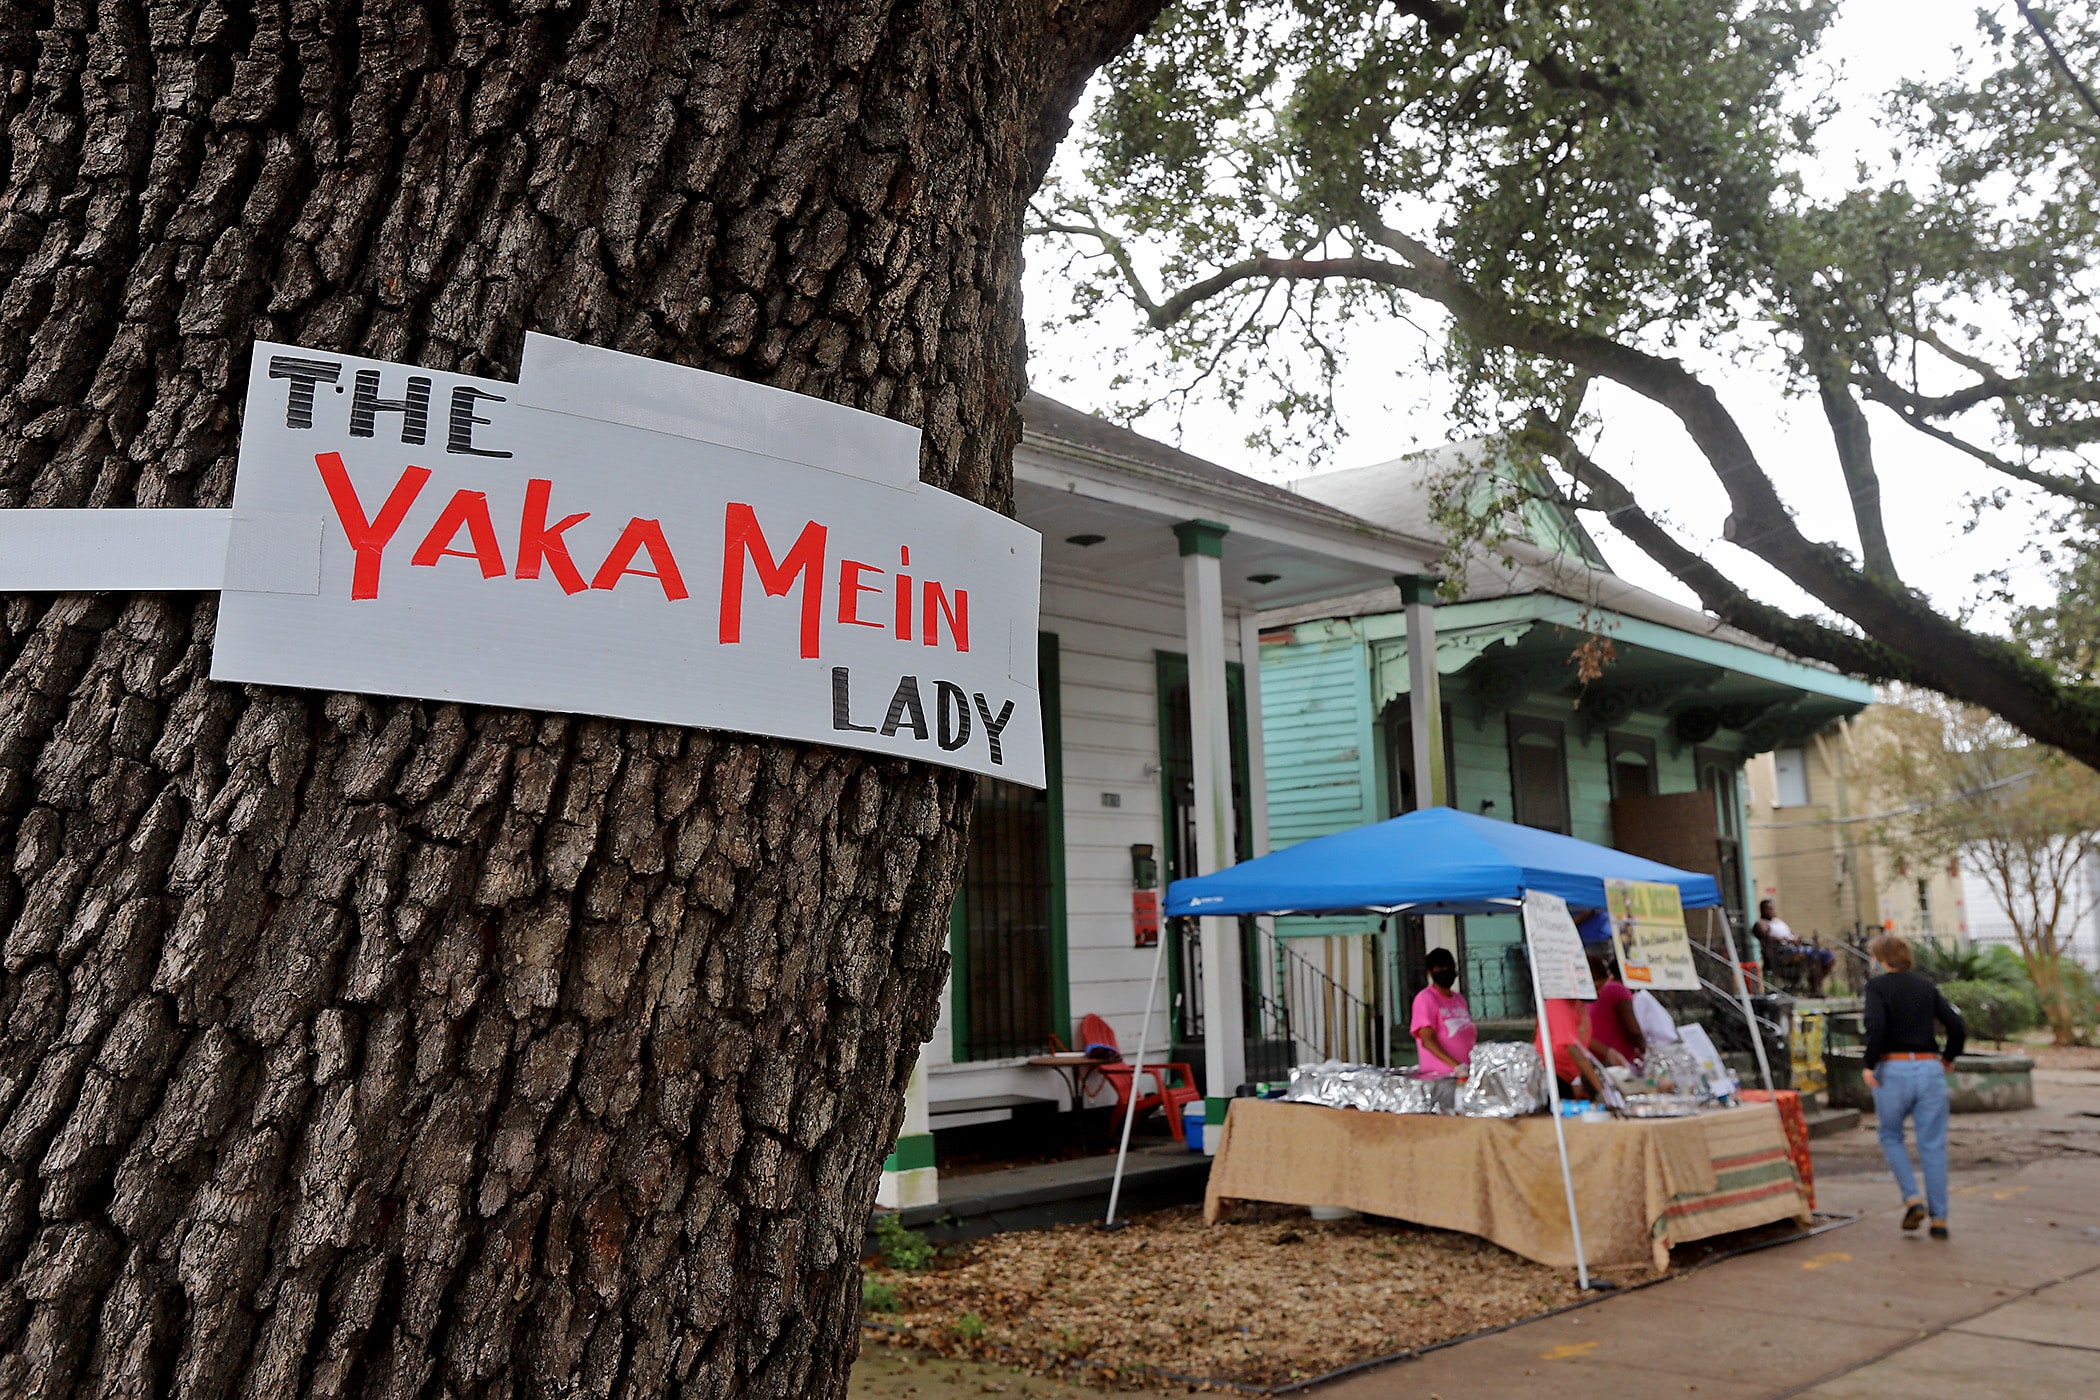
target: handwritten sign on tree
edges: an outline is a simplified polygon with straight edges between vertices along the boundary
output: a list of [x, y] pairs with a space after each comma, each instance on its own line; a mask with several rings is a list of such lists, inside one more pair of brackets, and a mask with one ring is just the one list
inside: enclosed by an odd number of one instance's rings
[[841, 745], [952, 766], [1040, 787], [1045, 777], [1036, 668], [1041, 538], [1013, 520], [918, 481], [919, 430], [827, 401], [546, 337], [529, 335], [517, 384], [271, 343], [254, 346], [232, 511], [9, 511], [0, 516], [0, 589], [222, 588], [211, 675], [217, 680], [396, 695], [706, 727]]

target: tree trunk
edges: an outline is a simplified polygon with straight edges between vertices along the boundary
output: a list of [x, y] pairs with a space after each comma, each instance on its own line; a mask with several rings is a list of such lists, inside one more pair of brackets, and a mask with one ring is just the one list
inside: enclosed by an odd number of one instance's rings
[[2054, 1044], [2064, 1046], [2075, 1044], [2077, 1039], [2077, 1025], [2062, 967], [2062, 952], [2052, 932], [2030, 941], [2022, 937], [2024, 962]]
[[[826, 748], [619, 722], [209, 683], [212, 596], [0, 598], [0, 1395], [839, 1395], [855, 1348], [858, 1245], [917, 1047], [934, 1024], [971, 785], [956, 773]], [[1004, 508], [1020, 386], [1020, 216], [1086, 75], [1158, 5], [1134, 0], [747, 3], [227, 0], [0, 2], [0, 506], [223, 506], [229, 502], [250, 342], [259, 337], [479, 374], [512, 374], [528, 327], [818, 395], [923, 426], [925, 480]]]

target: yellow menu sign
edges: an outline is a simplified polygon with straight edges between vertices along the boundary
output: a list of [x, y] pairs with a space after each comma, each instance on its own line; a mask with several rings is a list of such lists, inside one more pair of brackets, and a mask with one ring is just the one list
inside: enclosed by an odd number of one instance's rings
[[1607, 906], [1624, 981], [1631, 988], [1657, 990], [1697, 990], [1699, 983], [1678, 888], [1670, 884], [1606, 879]]

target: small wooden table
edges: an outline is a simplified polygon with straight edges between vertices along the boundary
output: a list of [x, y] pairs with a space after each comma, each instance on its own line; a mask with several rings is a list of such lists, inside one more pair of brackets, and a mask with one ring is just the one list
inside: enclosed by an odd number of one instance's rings
[[1030, 1057], [1027, 1061], [1028, 1066], [1056, 1070], [1068, 1083], [1072, 1111], [1077, 1112], [1083, 1109], [1086, 1079], [1103, 1062], [1092, 1056], [1079, 1052], [1060, 1052]]

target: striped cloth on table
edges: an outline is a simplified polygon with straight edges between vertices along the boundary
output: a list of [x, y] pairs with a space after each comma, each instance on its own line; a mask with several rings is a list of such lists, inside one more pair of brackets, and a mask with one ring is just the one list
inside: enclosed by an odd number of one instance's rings
[[1761, 1104], [1734, 1111], [1700, 1116], [1715, 1177], [1712, 1191], [1674, 1193], [1653, 1226], [1659, 1245], [1675, 1245], [1765, 1223], [1786, 1215], [1806, 1223], [1811, 1208], [1799, 1182], [1776, 1105]]
[[1790, 1089], [1770, 1092], [1758, 1090], [1743, 1090], [1740, 1096], [1744, 1102], [1776, 1102], [1779, 1108], [1791, 1159], [1811, 1209], [1816, 1205], [1816, 1196], [1812, 1156], [1810, 1151], [1808, 1131], [1799, 1090]]

